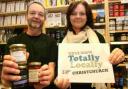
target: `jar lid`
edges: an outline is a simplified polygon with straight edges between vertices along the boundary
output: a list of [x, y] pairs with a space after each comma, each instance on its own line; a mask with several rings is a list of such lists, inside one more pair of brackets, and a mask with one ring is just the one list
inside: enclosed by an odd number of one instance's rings
[[9, 48], [13, 48], [20, 47], [25, 48], [27, 46], [24, 44], [13, 44], [9, 46]]
[[41, 62], [31, 62], [30, 61], [29, 66], [37, 65], [41, 65]]
[[19, 67], [19, 69], [24, 69], [28, 67], [25, 65], [21, 65], [17, 67]]

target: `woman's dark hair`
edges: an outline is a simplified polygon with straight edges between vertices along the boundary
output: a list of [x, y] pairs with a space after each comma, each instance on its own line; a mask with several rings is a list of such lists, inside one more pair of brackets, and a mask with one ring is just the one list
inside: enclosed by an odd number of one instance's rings
[[85, 25], [81, 28], [81, 31], [84, 27], [85, 29], [85, 26], [88, 26], [92, 28], [93, 30], [94, 23], [93, 25], [93, 20], [92, 9], [91, 8], [86, 1], [76, 1], [72, 3], [71, 3], [69, 7], [68, 8], [66, 15], [67, 23], [67, 30], [73, 31], [72, 25], [70, 21], [70, 17], [73, 12], [78, 5], [81, 4], [85, 7], [86, 17], [87, 15], [87, 21]]

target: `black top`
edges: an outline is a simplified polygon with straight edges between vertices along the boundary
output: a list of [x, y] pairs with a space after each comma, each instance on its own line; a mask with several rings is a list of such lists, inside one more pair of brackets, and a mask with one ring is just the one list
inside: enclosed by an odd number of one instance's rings
[[[43, 33], [38, 36], [30, 36], [25, 33], [22, 33], [19, 35], [9, 39], [7, 43], [6, 52], [7, 55], [9, 52], [9, 46], [12, 44], [25, 44], [26, 46], [27, 52], [29, 52], [29, 55], [28, 62], [33, 61], [41, 61], [42, 65], [44, 64], [48, 64], [50, 62], [55, 62], [56, 64], [57, 58], [57, 52], [58, 50], [56, 41], [48, 36], [44, 34]], [[33, 89], [33, 88], [29, 86], [27, 87], [21, 89]], [[51, 88], [47, 88], [45, 89], [49, 89]], [[49, 87], [51, 87], [50, 85]]]
[[38, 36], [30, 36], [25, 33], [22, 33], [19, 35], [9, 39], [7, 43], [7, 48], [6, 46], [7, 50], [6, 48], [6, 53], [9, 53], [9, 46], [12, 44], [24, 44], [26, 45], [27, 53], [28, 51], [30, 55], [29, 56], [28, 62], [29, 61], [41, 61], [43, 65], [44, 64], [48, 64], [50, 62], [56, 62], [57, 56], [57, 45], [55, 40], [44, 34], [43, 33]]

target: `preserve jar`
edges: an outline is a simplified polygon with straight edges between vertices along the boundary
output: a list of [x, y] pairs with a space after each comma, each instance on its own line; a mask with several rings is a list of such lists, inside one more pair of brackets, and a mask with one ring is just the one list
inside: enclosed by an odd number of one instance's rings
[[10, 54], [14, 57], [16, 58], [16, 62], [19, 64], [26, 64], [27, 63], [26, 54], [26, 45], [24, 44], [13, 44], [9, 46], [10, 50]]
[[24, 87], [28, 86], [28, 70], [26, 65], [21, 65], [20, 67], [19, 65], [20, 74], [17, 75], [22, 77], [21, 78], [21, 79], [16, 81], [12, 81], [12, 89], [17, 89], [26, 88]]
[[31, 84], [35, 83], [33, 84], [38, 83], [39, 83], [39, 79], [38, 74], [39, 76], [39, 70], [41, 67], [41, 62], [30, 62], [28, 66], [29, 66], [29, 83]]

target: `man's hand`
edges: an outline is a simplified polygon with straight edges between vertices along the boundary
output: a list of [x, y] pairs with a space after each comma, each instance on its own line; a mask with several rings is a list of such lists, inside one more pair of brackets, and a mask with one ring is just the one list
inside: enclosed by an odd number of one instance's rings
[[45, 87], [49, 86], [54, 77], [54, 70], [55, 66], [54, 63], [50, 62], [52, 63], [49, 63], [47, 66], [46, 64], [41, 67], [39, 71], [39, 78], [40, 84], [36, 84], [34, 85], [35, 89], [41, 89]]
[[[1, 78], [2, 84], [7, 87], [11, 86], [10, 85], [10, 81], [13, 81], [16, 80], [14, 81], [19, 80], [21, 79], [21, 76], [17, 76], [18, 73], [19, 75], [20, 71], [18, 68], [18, 65], [15, 60], [16, 60], [13, 56], [9, 55], [5, 55], [3, 60], [3, 64]], [[29, 54], [27, 51], [26, 56], [28, 59]]]
[[19, 80], [21, 79], [21, 77], [16, 75], [12, 75], [15, 74], [19, 74], [20, 72], [19, 68], [18, 70], [18, 65], [15, 61], [15, 58], [9, 55], [5, 55], [4, 58], [3, 65], [2, 69], [1, 80], [3, 84], [3, 85], [8, 86], [10, 85], [10, 81]]

